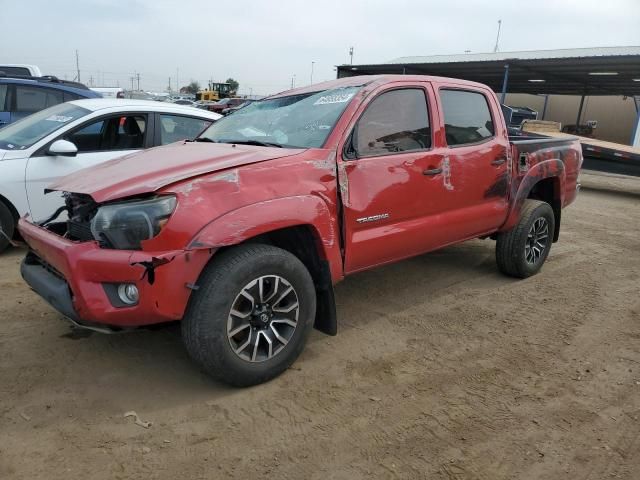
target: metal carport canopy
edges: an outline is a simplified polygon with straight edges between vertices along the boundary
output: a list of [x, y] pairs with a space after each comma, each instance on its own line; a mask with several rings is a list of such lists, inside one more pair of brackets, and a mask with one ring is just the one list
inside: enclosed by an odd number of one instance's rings
[[381, 64], [359, 65], [341, 65], [337, 67], [338, 78], [357, 75], [376, 74], [422, 74], [465, 79], [487, 84], [496, 92], [502, 91], [505, 83], [505, 73], [508, 64], [508, 80], [506, 84], [506, 92], [513, 93], [580, 95], [622, 95], [631, 96], [640, 95], [640, 46], [629, 46], [510, 52], [506, 52], [403, 57]]

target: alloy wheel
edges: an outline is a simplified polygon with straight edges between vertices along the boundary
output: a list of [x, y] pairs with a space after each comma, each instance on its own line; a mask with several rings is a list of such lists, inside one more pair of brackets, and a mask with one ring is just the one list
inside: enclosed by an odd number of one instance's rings
[[534, 265], [538, 262], [544, 253], [547, 247], [549, 238], [549, 225], [545, 217], [539, 217], [534, 221], [529, 230], [525, 246], [525, 258], [528, 264]]
[[298, 296], [292, 285], [283, 277], [276, 275], [266, 275], [253, 280], [244, 286], [233, 302], [227, 321], [227, 337], [232, 348], [236, 355], [246, 361], [255, 363], [270, 360], [281, 352], [292, 338], [297, 327], [300, 308]]

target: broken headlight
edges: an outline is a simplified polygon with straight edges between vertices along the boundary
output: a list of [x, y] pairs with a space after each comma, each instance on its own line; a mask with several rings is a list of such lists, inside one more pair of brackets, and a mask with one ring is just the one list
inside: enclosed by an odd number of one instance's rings
[[176, 207], [176, 198], [172, 196], [163, 196], [145, 200], [137, 200], [104, 205], [100, 207], [91, 222], [91, 231], [94, 238], [103, 244], [111, 248], [127, 250], [136, 250], [141, 249], [141, 242], [155, 237], [161, 230]]

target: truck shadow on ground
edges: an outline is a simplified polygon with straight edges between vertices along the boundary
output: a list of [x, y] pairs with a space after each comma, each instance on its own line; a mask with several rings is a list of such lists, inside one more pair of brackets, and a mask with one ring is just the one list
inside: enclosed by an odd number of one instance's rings
[[[205, 400], [227, 395], [238, 391], [213, 380], [201, 371], [189, 358], [182, 344], [179, 323], [154, 329], [113, 335], [69, 331], [61, 319], [55, 329], [58, 333], [55, 343], [59, 363], [66, 367], [52, 372], [66, 388], [80, 388], [79, 395], [100, 397], [102, 389], [106, 388], [118, 390], [122, 408], [143, 404], [158, 406], [184, 402], [184, 398]], [[336, 286], [339, 323], [338, 331], [354, 327], [365, 328], [369, 316], [363, 313], [368, 310], [390, 315], [419, 304], [436, 303], [441, 296], [450, 294], [451, 288], [459, 292], [460, 284], [467, 283], [474, 289], [489, 291], [512, 281], [499, 273], [494, 260], [494, 242], [477, 240], [351, 276]], [[322, 343], [327, 337], [316, 332], [310, 338], [307, 348], [298, 363], [305, 364], [304, 369], [312, 368], [314, 357], [322, 355], [326, 348]], [[47, 333], [34, 338], [35, 342], [47, 343], [53, 341]], [[71, 365], [68, 360], [69, 355], [75, 359]], [[91, 377], [93, 382], [87, 383], [87, 377]], [[50, 316], [60, 316], [51, 312]]]

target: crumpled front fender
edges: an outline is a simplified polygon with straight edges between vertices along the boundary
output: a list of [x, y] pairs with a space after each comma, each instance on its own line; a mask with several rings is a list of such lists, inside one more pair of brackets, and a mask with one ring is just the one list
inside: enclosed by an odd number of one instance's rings
[[236, 245], [263, 234], [293, 226], [309, 226], [314, 233], [320, 258], [329, 261], [334, 282], [342, 277], [342, 262], [339, 245], [339, 226], [336, 215], [332, 214], [328, 206], [320, 197], [312, 195], [303, 195], [273, 199], [245, 206], [225, 214], [212, 221], [200, 230], [189, 243], [188, 249], [218, 248], [226, 246]]

